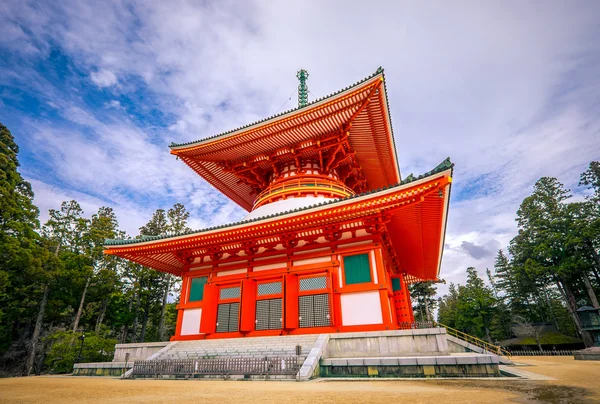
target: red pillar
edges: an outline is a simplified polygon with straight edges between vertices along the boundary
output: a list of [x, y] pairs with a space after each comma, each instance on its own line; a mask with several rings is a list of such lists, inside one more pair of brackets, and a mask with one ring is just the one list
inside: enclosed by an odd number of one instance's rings
[[255, 330], [256, 306], [256, 302], [257, 284], [255, 280], [249, 279], [244, 279], [242, 283], [241, 314], [241, 322], [240, 331], [244, 333], [250, 332]]
[[294, 274], [287, 274], [285, 277], [285, 313], [284, 315], [285, 329], [292, 330], [299, 327], [299, 315], [298, 298], [299, 287], [298, 276]]
[[[399, 328], [407, 327], [406, 323], [414, 323], [414, 318], [410, 296], [407, 285], [402, 275], [393, 277], [396, 284], [400, 282], [400, 288], [396, 287], [393, 293], [396, 310], [396, 314]], [[403, 327], [403, 323], [405, 324]]]
[[200, 328], [200, 332], [208, 334], [216, 332], [216, 327], [219, 291], [219, 287], [207, 283], [204, 287], [204, 296], [203, 301], [201, 321]]

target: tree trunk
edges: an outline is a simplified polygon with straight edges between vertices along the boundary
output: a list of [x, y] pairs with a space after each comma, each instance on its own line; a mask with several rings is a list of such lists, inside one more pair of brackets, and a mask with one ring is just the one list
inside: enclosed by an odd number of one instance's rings
[[[121, 328], [121, 343], [126, 343], [129, 330], [127, 323], [125, 323]], [[133, 302], [135, 298], [135, 293], [129, 301], [128, 308], [128, 314], [131, 313]]]
[[86, 295], [91, 279], [91, 275], [89, 278], [88, 276], [81, 298], [80, 303], [75, 319], [73, 327], [73, 332], [74, 334], [77, 330], [82, 313]]
[[584, 271], [582, 275], [583, 280], [589, 297], [592, 305], [595, 309], [599, 309], [600, 307], [597, 297], [593, 289], [589, 279], [588, 274]]
[[147, 327], [149, 316], [150, 305], [150, 301], [149, 297], [148, 297], [144, 306], [144, 311], [142, 323], [142, 327], [140, 335], [140, 342], [145, 342], [145, 335]]
[[424, 318], [423, 310], [423, 306], [420, 304], [419, 303], [419, 307], [420, 317], [421, 321], [425, 321]]
[[160, 316], [159, 323], [159, 337], [160, 341], [164, 341], [166, 339], [165, 320], [166, 307], [167, 303], [169, 290], [170, 286], [170, 277], [167, 273], [166, 278], [166, 285], [163, 296]]
[[24, 375], [28, 377], [31, 373], [33, 367], [36, 354], [37, 344], [38, 344], [46, 308], [50, 289], [47, 283], [44, 287], [42, 298], [40, 305], [31, 342], [30, 351], [26, 363]]
[[424, 304], [425, 308], [426, 320], [424, 321], [431, 321], [431, 314], [429, 308], [428, 302], [427, 301], [427, 297], [424, 297]]
[[582, 338], [585, 346], [589, 347], [593, 345], [593, 341], [591, 337], [588, 332], [584, 331], [579, 318], [576, 311], [577, 309], [574, 296], [567, 285], [563, 282], [557, 279], [557, 285], [567, 304], [567, 308], [571, 316], [574, 323], [579, 334]]
[[97, 320], [97, 323], [95, 328], [95, 332], [98, 333], [103, 322], [105, 314], [107, 309], [108, 301], [108, 297], [107, 297], [103, 300], [102, 304], [101, 311]]
[[[48, 347], [48, 342], [46, 339], [42, 345], [41, 349], [41, 353], [38, 358], [36, 368], [36, 372], [35, 372], [37, 376], [41, 375], [44, 369], [44, 364], [47, 351]], [[48, 329], [52, 329], [52, 325], [50, 325]], [[43, 337], [42, 340], [44, 340]]]
[[600, 284], [600, 275], [596, 267], [592, 267], [592, 270], [596, 279], [596, 283], [597, 282], [599, 286]]
[[136, 294], [134, 318], [132, 329], [132, 341], [133, 343], [137, 342], [137, 331], [139, 323], [139, 305], [140, 301], [139, 297], [139, 293], [135, 292], [135, 296]]

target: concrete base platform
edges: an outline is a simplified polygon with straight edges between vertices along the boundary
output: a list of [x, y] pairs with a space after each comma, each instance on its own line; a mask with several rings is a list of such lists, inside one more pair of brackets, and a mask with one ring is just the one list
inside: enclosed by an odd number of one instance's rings
[[125, 362], [100, 362], [98, 363], [83, 363], [75, 364], [72, 374], [76, 376], [120, 376], [127, 370], [131, 369], [133, 366], [133, 362], [128, 362], [126, 367]]
[[497, 377], [501, 376], [498, 366], [500, 360], [494, 355], [473, 355], [469, 356], [432, 356], [365, 358], [337, 358], [321, 359], [320, 377], [398, 377], [405, 378], [434, 377]]
[[[422, 329], [394, 330], [313, 335], [261, 337], [162, 343], [130, 344], [118, 344], [114, 362], [81, 364], [75, 366], [73, 375], [105, 375], [116, 376], [123, 373], [124, 361], [119, 359], [129, 353], [128, 371], [124, 374], [124, 378], [132, 377], [134, 360], [161, 361], [171, 361], [213, 358], [295, 357], [297, 345], [301, 347], [302, 354], [296, 357], [303, 362], [297, 374], [292, 376], [268, 377], [275, 380], [291, 378], [304, 381], [320, 377], [370, 377], [393, 378], [464, 377], [500, 377], [499, 365], [505, 359], [488, 352], [475, 353], [469, 348], [454, 342], [449, 350], [450, 338], [443, 327]], [[166, 372], [173, 372], [157, 378], [223, 378], [222, 374], [218, 376], [197, 373], [180, 374], [166, 367]], [[265, 378], [265, 374], [257, 375], [250, 372], [248, 375], [230, 376], [226, 378], [250, 379]], [[134, 377], [144, 377], [141, 371]]]
[[573, 352], [575, 360], [589, 360], [600, 361], [600, 347], [593, 347], [582, 350]]

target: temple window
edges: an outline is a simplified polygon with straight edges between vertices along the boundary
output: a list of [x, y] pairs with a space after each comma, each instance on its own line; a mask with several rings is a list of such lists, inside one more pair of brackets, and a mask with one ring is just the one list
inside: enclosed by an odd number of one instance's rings
[[[331, 326], [331, 321], [329, 295], [327, 292], [328, 283], [326, 274], [319, 276], [310, 276], [300, 278], [299, 289], [301, 296], [299, 296], [299, 328]], [[321, 293], [313, 294], [317, 291]]]
[[300, 279], [300, 291], [318, 290], [327, 288], [327, 283], [326, 276], [320, 276], [318, 277], [309, 277]]
[[371, 270], [369, 262], [369, 254], [365, 253], [366, 254], [353, 255], [344, 257], [344, 268], [345, 284], [348, 285], [372, 282], [371, 274]]
[[395, 291], [399, 291], [402, 289], [401, 284], [401, 282], [399, 278], [392, 278], [392, 289], [395, 293]]
[[256, 310], [255, 329], [258, 330], [281, 329], [283, 326], [283, 310], [282, 281], [277, 281], [275, 282], [266, 282], [258, 283], [257, 292]]
[[239, 300], [241, 296], [241, 286], [232, 286], [230, 287], [221, 287], [219, 291], [219, 303], [217, 309], [217, 316], [216, 331], [217, 333], [228, 332], [237, 332], [239, 329], [239, 324], [240, 304]]
[[240, 296], [240, 288], [239, 286], [237, 287], [221, 288], [219, 297], [221, 300], [228, 299], [232, 299], [239, 298]]
[[197, 277], [191, 279], [191, 282], [188, 302], [193, 302], [202, 301], [204, 296], [204, 287], [209, 277]]
[[317, 294], [315, 295], [307, 295], [299, 297], [299, 311], [300, 315], [299, 320], [299, 324], [300, 328], [330, 326], [331, 322], [329, 304], [329, 294]]
[[239, 302], [232, 303], [220, 304], [218, 306], [217, 317], [216, 332], [234, 332], [238, 331], [239, 315]]

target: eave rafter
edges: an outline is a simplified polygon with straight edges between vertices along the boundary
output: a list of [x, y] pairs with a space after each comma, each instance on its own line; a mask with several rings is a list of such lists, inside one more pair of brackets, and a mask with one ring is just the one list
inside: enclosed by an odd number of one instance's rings
[[277, 180], [282, 171], [282, 165], [294, 161], [298, 174], [303, 174], [303, 161], [308, 160], [318, 163], [320, 173], [328, 173], [333, 169], [344, 172], [342, 182], [349, 180], [348, 186], [356, 192], [362, 192], [366, 186], [366, 181], [356, 157], [356, 152], [350, 146], [348, 133], [346, 129], [341, 128], [334, 132], [287, 147], [278, 149], [268, 154], [260, 155], [241, 161], [224, 161], [216, 163], [226, 172], [231, 173], [240, 179], [237, 183], [243, 183], [251, 187], [255, 193], [259, 193], [267, 187], [269, 179]]
[[133, 254], [114, 254], [116, 255], [129, 260], [145, 266], [151, 267], [175, 275], [181, 275], [184, 266], [179, 267], [172, 265], [170, 265], [160, 260], [156, 259], [151, 256], [147, 255]]

